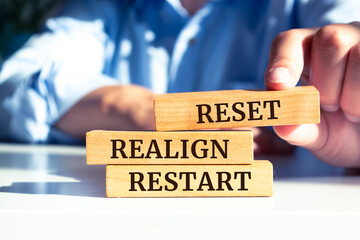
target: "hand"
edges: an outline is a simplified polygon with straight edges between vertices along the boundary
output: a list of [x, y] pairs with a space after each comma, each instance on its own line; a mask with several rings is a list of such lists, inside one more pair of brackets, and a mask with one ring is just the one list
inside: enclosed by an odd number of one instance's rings
[[246, 128], [237, 128], [219, 129], [220, 131], [229, 130], [249, 130], [253, 132], [254, 142], [254, 153], [255, 155], [264, 154], [277, 154], [275, 155], [284, 154], [290, 154], [294, 152], [295, 148], [295, 147], [289, 144], [285, 141], [278, 137], [274, 132], [267, 128], [263, 127], [250, 127]]
[[254, 141], [254, 153], [255, 155], [262, 154], [274, 154], [279, 155], [290, 154], [294, 152], [295, 148], [295, 147], [289, 144], [285, 141], [278, 137], [274, 132], [267, 128], [263, 127], [252, 127], [248, 129], [253, 131]]
[[148, 89], [135, 85], [127, 85], [125, 86], [108, 86], [97, 89], [87, 95], [80, 100], [56, 123], [56, 127], [62, 131], [77, 138], [84, 139], [87, 131], [98, 129], [117, 130], [155, 130], [154, 107], [153, 103], [155, 94]]
[[336, 24], [317, 29], [296, 29], [281, 33], [273, 42], [270, 52], [270, 58], [265, 77], [265, 83], [268, 89], [275, 90], [287, 89], [295, 86], [301, 76], [303, 83], [315, 86], [320, 91], [321, 119], [321, 124], [307, 124], [296, 126], [278, 126], [273, 128], [279, 136], [292, 144], [305, 147], [312, 151], [317, 157], [331, 164], [346, 167], [360, 167], [360, 22], [348, 24]]

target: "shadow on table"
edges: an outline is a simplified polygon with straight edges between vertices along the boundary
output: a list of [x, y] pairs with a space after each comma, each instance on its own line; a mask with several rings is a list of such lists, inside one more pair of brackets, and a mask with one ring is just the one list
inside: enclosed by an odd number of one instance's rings
[[[0, 192], [16, 193], [23, 194], [46, 194], [76, 196], [89, 197], [106, 197], [106, 186], [105, 181], [106, 177], [105, 170], [105, 166], [87, 166], [85, 160], [85, 156], [77, 154], [63, 154], [36, 151], [32, 153], [0, 153], [0, 169], [8, 169], [10, 175], [14, 180], [10, 186], [4, 186], [0, 187]], [[25, 174], [27, 179], [32, 180], [27, 182], [20, 174]], [[21, 181], [16, 181], [17, 178]]]
[[10, 186], [0, 187], [0, 192], [16, 193], [25, 194], [36, 194], [59, 195], [75, 196], [92, 197], [106, 197], [105, 192], [105, 183], [97, 183], [75, 182], [15, 182]]

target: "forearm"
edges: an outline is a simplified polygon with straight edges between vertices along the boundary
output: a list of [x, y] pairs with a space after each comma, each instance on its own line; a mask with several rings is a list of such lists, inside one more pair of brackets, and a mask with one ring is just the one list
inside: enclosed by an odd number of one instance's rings
[[[102, 87], [91, 92], [78, 101], [73, 107], [56, 122], [55, 127], [63, 132], [80, 139], [84, 139], [86, 132], [94, 129], [111, 130], [154, 130], [154, 117], [152, 103], [152, 94], [151, 92], [140, 87], [134, 86], [110, 86]], [[134, 97], [138, 100], [132, 101]]]

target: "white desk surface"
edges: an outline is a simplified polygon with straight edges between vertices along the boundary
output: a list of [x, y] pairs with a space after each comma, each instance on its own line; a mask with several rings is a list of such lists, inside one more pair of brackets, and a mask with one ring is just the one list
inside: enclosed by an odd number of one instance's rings
[[105, 197], [105, 166], [89, 166], [85, 163], [85, 147], [49, 146], [39, 146], [8, 144], [0, 144], [0, 239], [86, 239], [142, 239], [146, 238], [169, 239], [255, 239], [259, 238], [296, 239], [360, 239], [359, 231], [360, 215], [360, 171], [333, 167], [319, 161], [304, 149], [298, 149], [294, 155], [282, 157], [263, 156], [262, 159], [270, 159], [274, 165], [274, 197], [220, 198], [123, 198], [110, 199]]

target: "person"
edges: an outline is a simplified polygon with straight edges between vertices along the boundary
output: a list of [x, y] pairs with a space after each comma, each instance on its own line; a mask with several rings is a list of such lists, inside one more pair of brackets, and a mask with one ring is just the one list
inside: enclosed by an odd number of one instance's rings
[[[43, 32], [33, 36], [25, 46], [3, 63], [0, 74], [0, 84], [9, 81], [17, 83], [3, 102], [10, 113], [5, 129], [8, 136], [17, 141], [30, 142], [76, 142], [84, 137], [86, 132], [92, 129], [143, 130], [154, 130], [153, 97], [158, 93], [213, 90], [262, 87], [265, 75], [265, 86], [270, 90], [281, 90], [294, 87], [301, 78], [303, 84], [313, 85], [320, 91], [321, 123], [295, 126], [279, 126], [274, 129], [281, 138], [294, 145], [305, 147], [325, 162], [344, 167], [360, 167], [360, 99], [357, 95], [360, 89], [360, 44], [359, 1], [313, 0], [271, 0], [249, 1], [223, 0], [154, 0], [120, 1], [78, 0], [67, 2], [59, 16], [48, 19]], [[271, 137], [265, 144], [285, 153], [289, 148], [285, 143]], [[267, 132], [263, 129], [252, 129], [258, 133]]]

